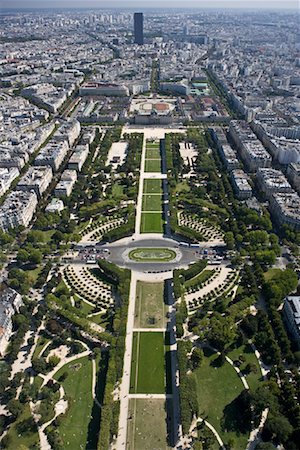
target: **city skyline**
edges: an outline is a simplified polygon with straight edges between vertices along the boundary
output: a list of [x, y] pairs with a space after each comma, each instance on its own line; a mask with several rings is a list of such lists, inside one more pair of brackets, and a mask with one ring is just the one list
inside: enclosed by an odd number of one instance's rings
[[287, 0], [284, 3], [278, 0], [263, 0], [265, 1], [254, 0], [242, 3], [237, 0], [213, 0], [209, 1], [203, 0], [199, 1], [193, 0], [186, 1], [183, 8], [181, 2], [176, 0], [172, 1], [168, 0], [160, 1], [155, 0], [151, 1], [146, 0], [142, 1], [130, 0], [125, 1], [115, 0], [111, 1], [103, 0], [90, 0], [86, 1], [80, 0], [65, 0], [61, 1], [55, 0], [47, 0], [43, 1], [43, 6], [41, 6], [41, 2], [37, 0], [3, 0], [0, 6], [0, 10], [11, 9], [27, 9], [66, 8], [98, 8], [96, 9], [105, 8], [109, 9], [114, 8], [119, 8], [123, 9], [130, 8], [149, 9], [178, 8], [183, 9], [185, 8], [208, 9], [226, 9], [249, 10], [259, 9], [278, 10], [297, 10], [299, 6], [298, 0]]

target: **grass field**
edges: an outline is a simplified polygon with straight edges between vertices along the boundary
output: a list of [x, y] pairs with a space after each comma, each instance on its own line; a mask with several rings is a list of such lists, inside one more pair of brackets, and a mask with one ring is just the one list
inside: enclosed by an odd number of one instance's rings
[[151, 195], [145, 194], [147, 195], [143, 195], [142, 210], [143, 211], [162, 211], [162, 196], [160, 195], [152, 194], [154, 195], [149, 194]]
[[277, 268], [271, 268], [266, 272], [264, 273], [264, 277], [265, 281], [269, 281], [273, 278], [280, 274], [282, 271], [281, 269]]
[[88, 435], [88, 428], [91, 418], [91, 414], [93, 406], [93, 401], [91, 389], [92, 387], [92, 363], [86, 356], [70, 363], [59, 370], [55, 376], [56, 381], [65, 372], [69, 373], [66, 380], [62, 382], [69, 404], [68, 412], [63, 418], [58, 428], [60, 436], [63, 442], [63, 449], [85, 448]]
[[187, 182], [188, 181], [185, 181], [177, 183], [176, 188], [176, 193], [185, 193], [190, 191], [190, 188]]
[[8, 444], [2, 449], [6, 448], [8, 450], [25, 450], [33, 448], [39, 448], [39, 439], [38, 432], [33, 432], [21, 433], [17, 430], [20, 423], [32, 417], [28, 403], [25, 403], [23, 411], [17, 419], [12, 425], [9, 429], [8, 434]]
[[242, 346], [235, 349], [228, 354], [228, 357], [234, 361], [240, 358], [245, 360], [239, 368], [243, 372], [248, 363], [254, 367], [252, 368], [256, 367], [256, 370], [251, 372], [247, 374], [246, 379], [248, 383], [251, 390], [255, 390], [261, 383], [262, 377], [259, 364], [257, 359], [250, 345], [251, 344], [247, 344]]
[[161, 394], [165, 393], [165, 364], [164, 333], [158, 332], [135, 332], [133, 335], [132, 359], [131, 372], [130, 393]]
[[51, 339], [47, 337], [41, 336], [39, 336], [36, 347], [33, 354], [33, 358], [38, 357], [39, 354], [44, 347]]
[[36, 268], [35, 269], [26, 271], [27, 276], [28, 274], [29, 280], [31, 285], [34, 285], [36, 282], [42, 270], [42, 265], [41, 265]]
[[141, 233], [163, 233], [163, 221], [162, 214], [160, 213], [152, 213], [148, 212], [150, 213], [142, 213], [141, 218]]
[[166, 438], [167, 436], [167, 417], [166, 413], [165, 400], [161, 399], [130, 399], [129, 404], [128, 419], [127, 447], [126, 445], [127, 450], [164, 450], [169, 449]]
[[203, 283], [208, 280], [213, 275], [215, 271], [213, 270], [205, 270], [193, 278], [185, 282], [185, 287], [188, 288], [200, 283]]
[[162, 193], [162, 181], [158, 179], [146, 179], [144, 180], [143, 193], [145, 194], [150, 193], [148, 194], [154, 193], [158, 193], [156, 194]]
[[147, 141], [146, 143], [146, 147], [149, 148], [158, 148], [160, 147], [160, 143], [158, 142], [151, 142]]
[[164, 283], [150, 283], [138, 281], [137, 284], [136, 300], [135, 313], [135, 317], [134, 328], [147, 328], [156, 327], [161, 328], [165, 326], [165, 322], [166, 318], [165, 316], [164, 293]]
[[146, 151], [146, 159], [157, 159], [161, 158], [161, 156], [159, 148], [147, 148]]
[[246, 447], [248, 435], [237, 432], [231, 430], [230, 424], [236, 423], [242, 415], [244, 413], [238, 409], [234, 403], [234, 401], [243, 390], [242, 382], [232, 366], [226, 362], [220, 367], [216, 364], [217, 355], [204, 348], [205, 357], [200, 367], [195, 372], [197, 380], [197, 389], [199, 408], [202, 417], [207, 416], [207, 421], [211, 423], [216, 429], [226, 444], [231, 437], [235, 440], [234, 450], [239, 450]]
[[113, 184], [112, 189], [112, 195], [114, 198], [119, 197], [123, 195], [123, 188], [120, 184], [116, 183], [117, 184]]
[[157, 173], [161, 172], [161, 160], [159, 159], [146, 159], [145, 164], [145, 172], [157, 172]]

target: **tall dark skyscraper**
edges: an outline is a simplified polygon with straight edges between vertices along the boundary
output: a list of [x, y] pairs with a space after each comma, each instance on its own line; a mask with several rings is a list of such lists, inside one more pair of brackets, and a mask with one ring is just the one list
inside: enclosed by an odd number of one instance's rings
[[143, 13], [135, 13], [134, 16], [134, 41], [136, 44], [143, 45], [144, 41], [143, 30]]

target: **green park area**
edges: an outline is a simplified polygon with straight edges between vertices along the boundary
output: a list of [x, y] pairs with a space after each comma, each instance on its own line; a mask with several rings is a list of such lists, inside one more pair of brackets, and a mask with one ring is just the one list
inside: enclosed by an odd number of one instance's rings
[[[38, 448], [39, 438], [36, 426], [33, 423], [29, 405], [28, 402], [25, 406], [23, 411], [12, 425], [9, 430], [7, 434], [7, 441], [4, 448], [8, 450], [12, 450]], [[24, 428], [29, 422], [33, 426]]]
[[145, 213], [142, 213], [141, 218], [141, 233], [163, 233], [163, 218], [162, 213], [158, 212], [149, 212]]
[[137, 262], [167, 262], [171, 261], [176, 257], [176, 253], [174, 250], [166, 248], [140, 248], [132, 250], [129, 254], [129, 258]]
[[157, 172], [157, 173], [161, 172], [161, 159], [146, 159], [145, 162], [145, 172]]
[[194, 371], [197, 382], [197, 392], [200, 415], [207, 418], [206, 420], [215, 427], [222, 439], [226, 442], [230, 439], [234, 444], [233, 449], [238, 450], [246, 447], [248, 437], [248, 433], [244, 433], [239, 430], [240, 426], [240, 422], [243, 418], [243, 411], [241, 411], [238, 402], [238, 397], [243, 390], [243, 385], [241, 380], [232, 366], [227, 362], [220, 364], [218, 355], [208, 349], [204, 349], [204, 357], [200, 367]]
[[138, 450], [169, 449], [167, 442], [167, 426], [166, 401], [163, 399], [130, 399], [128, 413], [127, 444], [126, 448], [129, 450], [134, 449]]
[[142, 207], [142, 211], [161, 211], [162, 209], [162, 196], [158, 194], [144, 194], [143, 197]]
[[148, 148], [147, 146], [146, 153], [146, 159], [160, 159], [161, 157], [160, 151], [159, 148]]
[[132, 360], [131, 370], [130, 393], [151, 394], [165, 394], [165, 358], [164, 337], [164, 333], [160, 332], [135, 332], [133, 335]]
[[134, 328], [162, 328], [165, 326], [166, 314], [164, 300], [164, 283], [150, 283], [138, 281], [137, 284]]
[[[86, 444], [88, 439], [88, 430], [91, 419], [91, 415], [93, 407], [92, 386], [92, 362], [86, 357], [84, 357], [72, 362], [65, 366], [57, 372], [54, 378], [62, 383], [68, 402], [68, 410], [59, 425], [57, 429], [62, 440], [64, 449], [86, 448]], [[62, 382], [60, 379], [66, 377]]]
[[155, 194], [153, 193], [160, 194], [158, 193], [162, 194], [162, 181], [159, 179], [146, 179], [144, 180], [143, 193], [146, 194]]
[[200, 284], [204, 283], [210, 279], [215, 272], [214, 270], [204, 270], [197, 275], [189, 280], [188, 279], [185, 283], [185, 288], [187, 289], [191, 287], [196, 286]]
[[147, 141], [146, 143], [146, 147], [149, 148], [159, 148], [160, 146], [160, 145], [159, 141], [153, 141], [155, 142]]
[[232, 350], [228, 353], [228, 357], [235, 363], [238, 365], [240, 370], [245, 376], [250, 389], [250, 390], [254, 391], [258, 388], [262, 381], [262, 377], [259, 364], [254, 352], [250, 344], [245, 344], [241, 346]]

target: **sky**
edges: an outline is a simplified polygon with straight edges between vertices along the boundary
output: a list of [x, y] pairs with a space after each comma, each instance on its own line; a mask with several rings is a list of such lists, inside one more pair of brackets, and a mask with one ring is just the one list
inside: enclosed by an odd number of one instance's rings
[[124, 9], [129, 8], [135, 8], [141, 10], [149, 8], [153, 9], [156, 8], [217, 8], [254, 9], [299, 9], [299, 0], [184, 0], [186, 1], [178, 0], [0, 0], [0, 9], [27, 9], [36, 8], [38, 9], [45, 8], [120, 8]]

